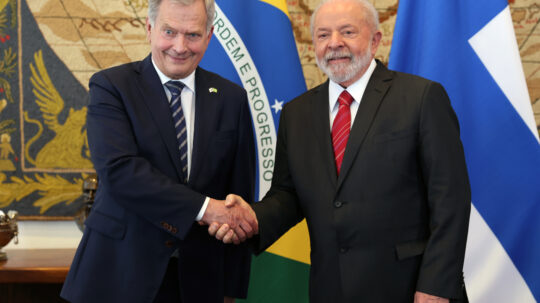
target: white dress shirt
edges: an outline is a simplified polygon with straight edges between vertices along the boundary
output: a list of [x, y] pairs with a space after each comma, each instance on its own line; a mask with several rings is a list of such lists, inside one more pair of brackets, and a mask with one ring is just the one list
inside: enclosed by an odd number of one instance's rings
[[[181, 104], [186, 123], [187, 141], [187, 180], [189, 180], [191, 169], [191, 165], [193, 141], [195, 116], [195, 70], [185, 78], [181, 79], [172, 79], [162, 73], [156, 65], [153, 59], [152, 60], [153, 65], [160, 79], [169, 102], [171, 101], [171, 94], [169, 90], [165, 85], [168, 81], [181, 81], [185, 86], [181, 92]], [[195, 220], [197, 221], [201, 220], [208, 205], [210, 198], [206, 197], [205, 201]]]
[[344, 88], [337, 83], [331, 80], [329, 82], [329, 102], [330, 124], [330, 129], [332, 128], [333, 122], [337, 114], [339, 109], [339, 105], [338, 100], [340, 94], [346, 89], [349, 93], [354, 99], [350, 106], [351, 118], [351, 129], [355, 119], [360, 103], [368, 83], [368, 82], [376, 67], [376, 62], [373, 58], [370, 65], [362, 77], [348, 87]]

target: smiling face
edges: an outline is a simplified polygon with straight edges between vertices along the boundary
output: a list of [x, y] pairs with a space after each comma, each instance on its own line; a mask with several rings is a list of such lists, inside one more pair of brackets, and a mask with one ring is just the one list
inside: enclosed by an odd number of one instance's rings
[[314, 18], [313, 29], [313, 40], [317, 62], [322, 71], [327, 74], [329, 78], [343, 86], [347, 87], [359, 79], [367, 69], [377, 50], [382, 34], [367, 22], [366, 17], [368, 13], [365, 7], [355, 1], [342, 0], [344, 1], [331, 1], [324, 4], [320, 7]]
[[207, 19], [204, 1], [200, 0], [196, 1], [189, 5], [185, 5], [167, 0], [163, 0], [159, 8], [154, 24], [153, 25], [147, 17], [146, 23], [147, 37], [150, 42], [151, 46], [152, 57], [156, 65], [163, 74], [173, 79], [178, 79], [185, 78], [195, 70], [202, 58], [207, 48], [212, 34], [212, 30], [206, 31], [206, 23]]

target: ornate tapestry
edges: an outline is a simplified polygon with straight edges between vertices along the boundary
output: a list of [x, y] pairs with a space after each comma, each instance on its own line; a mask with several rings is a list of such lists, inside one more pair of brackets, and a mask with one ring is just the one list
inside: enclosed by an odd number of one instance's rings
[[0, 209], [17, 209], [21, 215], [30, 218], [72, 217], [82, 205], [82, 183], [87, 174], [93, 172], [85, 129], [88, 95], [88, 80], [92, 74], [104, 68], [143, 58], [149, 51], [145, 36], [144, 19], [146, 12], [146, 1], [90, 1], [68, 0], [31, 1], [2, 0], [0, 7]]

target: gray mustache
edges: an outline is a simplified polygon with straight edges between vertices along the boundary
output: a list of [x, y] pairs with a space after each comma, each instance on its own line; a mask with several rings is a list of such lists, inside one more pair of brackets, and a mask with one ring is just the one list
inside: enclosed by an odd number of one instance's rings
[[345, 58], [352, 58], [352, 57], [351, 53], [337, 52], [333, 52], [331, 53], [327, 53], [324, 57], [325, 61], [332, 60], [332, 59]]

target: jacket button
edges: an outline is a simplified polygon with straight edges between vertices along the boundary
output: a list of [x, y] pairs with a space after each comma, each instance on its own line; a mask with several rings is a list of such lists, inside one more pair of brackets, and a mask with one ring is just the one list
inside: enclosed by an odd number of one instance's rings
[[173, 227], [169, 230], [174, 234], [178, 233], [177, 232], [177, 228]]
[[339, 208], [343, 205], [342, 202], [339, 201], [335, 201], [334, 204], [335, 208]]
[[340, 249], [340, 253], [346, 253], [348, 250], [348, 248], [343, 247], [341, 248]]
[[166, 240], [168, 241], [165, 241], [165, 246], [170, 248], [174, 246], [174, 241], [170, 240]]

